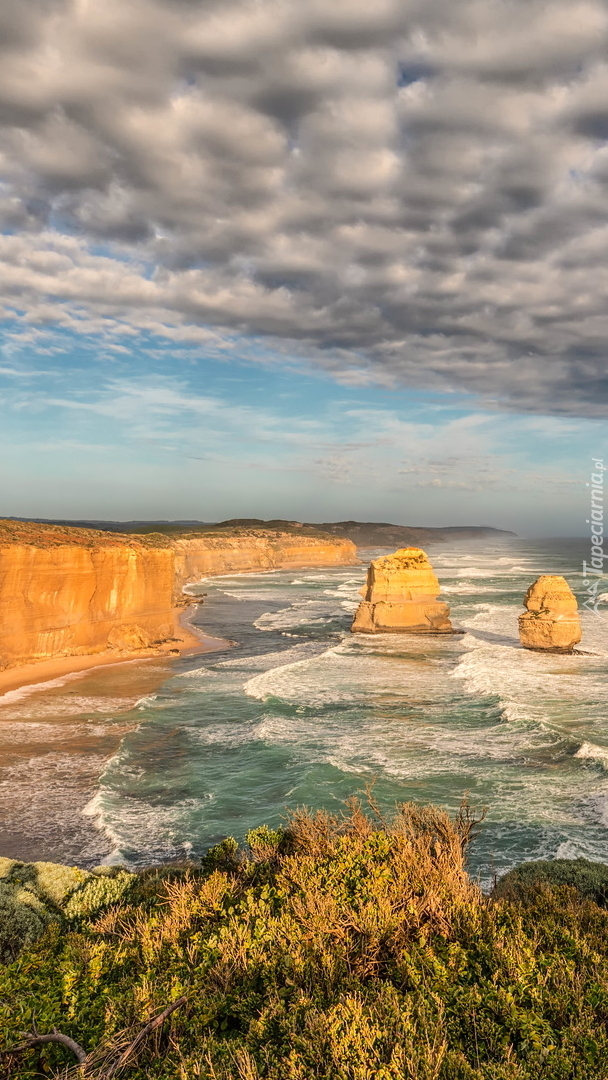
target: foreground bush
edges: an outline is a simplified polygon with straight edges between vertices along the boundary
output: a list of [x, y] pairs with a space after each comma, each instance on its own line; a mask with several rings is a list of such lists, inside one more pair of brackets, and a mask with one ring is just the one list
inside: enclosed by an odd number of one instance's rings
[[90, 917], [123, 898], [136, 880], [136, 876], [118, 868], [99, 868], [91, 872], [48, 862], [25, 863], [7, 858], [0, 858], [0, 964], [16, 958], [22, 948], [39, 938], [51, 923], [63, 926], [74, 927], [83, 919]]
[[[69, 933], [54, 925], [0, 974], [0, 1046], [18, 1046], [23, 1031], [61, 1029], [90, 1052], [80, 1077], [173, 1080], [533, 1080], [605, 1080], [608, 1074], [608, 913], [573, 889], [542, 884], [507, 899], [485, 899], [467, 875], [463, 858], [472, 823], [465, 814], [453, 823], [441, 810], [403, 806], [389, 824], [353, 804], [347, 817], [298, 812], [280, 833], [261, 828], [250, 834], [245, 852], [228, 840], [208, 854], [203, 869], [159, 870], [138, 875], [115, 903], [96, 916], [82, 915]], [[74, 1062], [62, 1047], [52, 1046], [0, 1056], [7, 1077], [26, 1080], [39, 1076], [39, 1054], [48, 1073]], [[134, 1047], [134, 1038], [148, 1019], [184, 997], [184, 1002]]]
[[498, 897], [524, 898], [530, 889], [534, 890], [540, 885], [572, 886], [584, 897], [603, 907], [608, 907], [608, 866], [580, 858], [572, 859], [538, 860], [522, 864], [503, 876], [495, 888], [494, 895]]

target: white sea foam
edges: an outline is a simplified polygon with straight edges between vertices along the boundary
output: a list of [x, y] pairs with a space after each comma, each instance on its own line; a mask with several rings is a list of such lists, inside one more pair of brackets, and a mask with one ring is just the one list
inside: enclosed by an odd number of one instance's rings
[[494, 578], [511, 577], [516, 570], [526, 572], [525, 568], [503, 567], [499, 569], [495, 566], [489, 567], [474, 567], [470, 566], [461, 568], [457, 570], [455, 576], [459, 578], [481, 579]]
[[99, 790], [89, 801], [81, 811], [81, 815], [90, 819], [91, 823], [96, 830], [103, 835], [111, 846], [111, 850], [102, 859], [100, 865], [110, 866], [123, 865], [129, 865], [121, 847], [121, 837], [106, 820], [104, 813], [103, 791]]
[[80, 671], [64, 675], [58, 678], [31, 684], [0, 694], [0, 708], [24, 699], [32, 694], [60, 687], [73, 680], [82, 677], [86, 672]]
[[188, 854], [194, 845], [188, 834], [191, 830], [193, 813], [213, 798], [210, 793], [202, 798], [187, 797], [162, 807], [148, 803], [145, 799], [132, 797], [118, 806], [114, 794], [102, 787], [97, 795], [91, 800], [89, 816], [94, 820], [95, 827], [104, 835], [112, 846], [112, 851], [102, 859], [104, 865], [136, 865], [135, 861], [127, 859], [126, 853], [129, 849], [144, 851], [152, 845], [157, 856], [164, 860], [172, 858], [179, 854]]
[[572, 840], [568, 840], [560, 843], [550, 855], [552, 857], [556, 859], [566, 859], [570, 860], [584, 857], [589, 858], [588, 852], [578, 843]]
[[[437, 665], [444, 663], [443, 652], [454, 648], [453, 641], [442, 645], [398, 634], [375, 637], [347, 634], [339, 644], [324, 649], [311, 657], [280, 665], [246, 683], [245, 693], [262, 700], [271, 696], [305, 707], [347, 702], [356, 703], [407, 701], [428, 694], [431, 700], [437, 695]], [[438, 651], [435, 657], [427, 655], [429, 649]]]
[[251, 656], [233, 658], [217, 662], [214, 666], [216, 669], [227, 670], [245, 671], [249, 672], [256, 671], [264, 672], [293, 661], [305, 659], [324, 651], [325, 646], [314, 642], [302, 642], [297, 645], [281, 650], [258, 654]]
[[152, 694], [146, 695], [139, 699], [136, 703], [135, 707], [140, 710], [144, 708], [158, 707], [158, 695], [154, 693]]
[[198, 679], [210, 677], [215, 673], [206, 667], [201, 667], [182, 672], [176, 673], [172, 678], [181, 679]]
[[91, 818], [96, 826], [101, 823], [102, 815], [102, 799], [100, 790], [86, 803], [86, 805], [82, 808], [81, 813], [83, 816]]
[[608, 748], [599, 746], [585, 740], [573, 756], [576, 758], [586, 760], [599, 764], [605, 771], [608, 771]]
[[243, 581], [254, 580], [258, 578], [264, 578], [284, 572], [276, 569], [268, 569], [270, 570], [245, 572], [235, 574], [234, 572], [223, 575], [214, 575], [200, 578], [183, 586], [183, 590], [186, 594], [193, 595], [197, 595], [198, 587], [203, 584], [208, 584], [221, 586], [223, 592], [223, 587], [227, 584], [233, 583], [237, 585]]
[[299, 626], [323, 624], [330, 618], [343, 614], [341, 606], [326, 600], [302, 600], [294, 603], [287, 607], [275, 612], [265, 612], [254, 622], [254, 626], [260, 630], [266, 631], [287, 629]]
[[335, 652], [335, 648], [330, 648], [313, 657], [298, 660], [283, 664], [252, 678], [245, 683], [244, 690], [247, 695], [262, 700], [271, 696], [281, 696], [289, 700], [293, 697], [294, 690], [298, 693], [294, 681], [294, 676], [296, 672], [300, 674], [312, 665], [318, 665], [323, 658]]
[[443, 580], [441, 586], [442, 593], [448, 596], [452, 594], [460, 595], [461, 594], [481, 595], [486, 594], [494, 594], [500, 592], [500, 589], [490, 586], [480, 586], [478, 583], [469, 581], [455, 582], [447, 581]]
[[[132, 724], [118, 725], [114, 717], [98, 717], [95, 721], [85, 718], [80, 723], [66, 723], [64, 717], [56, 717], [53, 723], [49, 723], [31, 720], [4, 722], [0, 725], [0, 747], [15, 747], [22, 746], [25, 750], [36, 745], [44, 747], [51, 743], [65, 743], [74, 740], [105, 738], [109, 731], [118, 737], [122, 731], [131, 730]], [[64, 722], [57, 723], [58, 718]]]
[[0, 771], [0, 816], [5, 831], [24, 837], [32, 837], [38, 849], [55, 850], [58, 843], [63, 847], [66, 862], [93, 860], [97, 862], [107, 848], [91, 832], [89, 823], [84, 823], [80, 810], [97, 784], [99, 774], [103, 765], [103, 757], [97, 753], [75, 753], [61, 749], [18, 759], [9, 765], [3, 762]]
[[11, 704], [9, 720], [17, 719], [21, 721], [42, 719], [48, 717], [62, 720], [71, 717], [85, 716], [91, 713], [112, 715], [132, 709], [136, 703], [135, 697], [120, 697], [79, 695], [71, 691], [64, 695], [56, 694], [48, 697], [26, 698]]
[[587, 715], [591, 718], [600, 703], [606, 700], [607, 694], [603, 677], [598, 670], [599, 679], [591, 674], [588, 659], [582, 683], [581, 658], [538, 653], [522, 649], [516, 636], [517, 616], [521, 609], [513, 605], [479, 603], [475, 612], [461, 619], [468, 631], [461, 641], [465, 651], [452, 676], [462, 679], [464, 687], [470, 695], [495, 697], [504, 718], [511, 722], [530, 720], [550, 726], [561, 725], [571, 719], [577, 723]]
[[238, 589], [233, 588], [222, 590], [226, 596], [239, 601], [282, 602], [290, 601], [292, 597], [292, 593], [287, 589], [265, 589], [261, 588], [251, 589]]
[[[591, 813], [592, 820], [599, 823], [608, 829], [608, 793], [605, 791], [595, 793], [588, 803], [588, 807]], [[604, 851], [601, 861], [605, 862], [605, 844]]]

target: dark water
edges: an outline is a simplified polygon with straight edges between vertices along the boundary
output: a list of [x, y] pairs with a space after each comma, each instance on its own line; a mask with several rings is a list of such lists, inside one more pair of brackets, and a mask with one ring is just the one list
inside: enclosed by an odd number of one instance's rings
[[606, 620], [584, 613], [584, 656], [526, 653], [517, 642], [517, 620], [524, 591], [539, 573], [562, 573], [579, 589], [585, 541], [506, 541], [436, 547], [430, 552], [455, 624], [467, 632], [451, 638], [353, 635], [348, 631], [366, 568], [276, 572], [208, 579], [198, 589], [208, 595], [195, 618], [209, 633], [237, 641], [236, 647], [167, 664], [163, 684], [163, 664], [129, 664], [72, 678], [42, 692], [19, 691], [0, 700], [0, 769], [1, 853], [90, 864], [104, 859], [139, 864], [198, 854], [226, 835], [241, 837], [253, 825], [280, 823], [287, 809], [303, 804], [339, 810], [344, 799], [375, 781], [374, 795], [386, 808], [401, 800], [433, 801], [454, 811], [466, 794], [474, 806], [487, 808], [487, 818], [472, 851], [472, 864], [485, 880], [526, 858], [581, 855], [608, 862], [608, 637]]

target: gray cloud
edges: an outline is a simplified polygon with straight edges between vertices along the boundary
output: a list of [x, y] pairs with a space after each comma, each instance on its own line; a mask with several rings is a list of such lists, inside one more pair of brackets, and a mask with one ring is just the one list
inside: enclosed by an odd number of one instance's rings
[[0, 303], [21, 334], [49, 325], [118, 337], [145, 329], [182, 342], [228, 341], [233, 334], [265, 335], [348, 381], [366, 380], [472, 392], [501, 407], [558, 414], [605, 415], [608, 386], [606, 294], [608, 290], [608, 4], [603, 0], [349, 0], [221, 0], [24, 0], [0, 13], [0, 217]]

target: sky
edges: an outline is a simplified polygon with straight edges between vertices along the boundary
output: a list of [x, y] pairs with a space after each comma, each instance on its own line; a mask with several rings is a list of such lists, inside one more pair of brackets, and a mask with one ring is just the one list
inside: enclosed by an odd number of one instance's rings
[[605, 456], [608, 365], [608, 0], [118, 0], [24, 0], [0, 7], [0, 454], [0, 515], [215, 520], [247, 516], [326, 521], [350, 518], [425, 525], [487, 524], [528, 535], [585, 534], [591, 458]]

